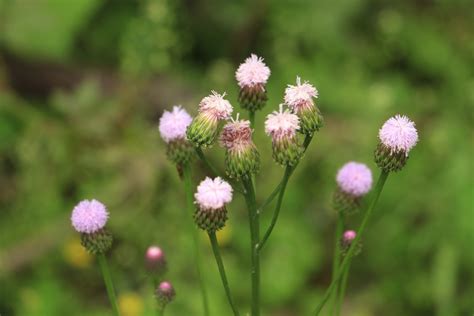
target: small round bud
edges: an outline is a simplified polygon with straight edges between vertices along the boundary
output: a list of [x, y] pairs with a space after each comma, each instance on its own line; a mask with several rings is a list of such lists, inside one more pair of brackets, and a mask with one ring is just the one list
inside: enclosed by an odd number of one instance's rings
[[298, 117], [286, 110], [284, 112], [281, 104], [279, 111], [275, 111], [267, 116], [265, 123], [265, 130], [266, 134], [272, 137], [272, 141], [273, 157], [276, 162], [283, 166], [294, 166], [299, 160], [303, 153], [303, 149], [297, 137], [296, 133], [299, 128], [299, 121]]
[[225, 93], [221, 95], [213, 91], [212, 94], [202, 99], [199, 105], [199, 113], [193, 120], [188, 128], [186, 133], [189, 140], [194, 146], [210, 146], [215, 140], [219, 131], [219, 122], [229, 118], [233, 110], [232, 106], [228, 100], [224, 99]]
[[168, 304], [174, 300], [176, 294], [174, 289], [171, 283], [167, 281], [162, 281], [158, 286], [155, 292], [156, 297], [161, 307], [163, 308]]
[[270, 75], [270, 69], [265, 64], [262, 58], [253, 54], [241, 64], [236, 72], [236, 78], [240, 87], [239, 98], [239, 102], [242, 108], [253, 112], [262, 109], [268, 98], [266, 92], [265, 85]]
[[252, 140], [252, 130], [250, 127], [250, 122], [247, 120], [239, 120], [237, 115], [237, 119], [230, 122], [225, 125], [221, 134], [220, 141], [221, 145], [226, 149], [226, 173], [232, 178], [237, 178], [246, 177], [259, 171], [260, 159], [257, 149]]
[[170, 160], [179, 165], [185, 164], [191, 159], [193, 152], [192, 144], [186, 139], [186, 131], [192, 120], [191, 116], [180, 106], [174, 106], [172, 112], [164, 111], [159, 123], [159, 129], [161, 137], [167, 144], [167, 155]]
[[195, 194], [197, 209], [194, 215], [194, 219], [198, 227], [211, 233], [223, 228], [227, 219], [227, 215], [226, 204], [230, 203], [232, 199], [232, 187], [225, 181], [218, 177], [214, 179], [208, 177], [200, 183]]
[[159, 247], [155, 246], [151, 246], [147, 249], [146, 253], [145, 258], [146, 267], [149, 271], [158, 275], [163, 275], [166, 270], [166, 261], [165, 256], [163, 252]]
[[285, 102], [292, 111], [294, 113], [300, 118], [300, 132], [306, 135], [312, 135], [314, 132], [319, 130], [323, 125], [323, 117], [313, 101], [318, 97], [318, 92], [316, 88], [308, 82], [301, 83], [301, 78], [297, 77], [295, 86], [289, 84], [286, 89], [284, 98]]
[[[351, 230], [348, 230], [344, 232], [340, 242], [341, 252], [342, 250], [343, 255], [346, 255], [357, 235], [355, 231]], [[355, 253], [354, 251], [353, 255], [355, 255], [359, 254], [362, 248], [361, 242], [356, 245]]]
[[396, 115], [385, 122], [379, 132], [379, 136], [380, 142], [376, 148], [374, 156], [376, 164], [385, 172], [398, 171], [403, 168], [407, 161], [409, 152], [416, 144], [418, 140], [418, 134], [414, 123], [405, 116]]

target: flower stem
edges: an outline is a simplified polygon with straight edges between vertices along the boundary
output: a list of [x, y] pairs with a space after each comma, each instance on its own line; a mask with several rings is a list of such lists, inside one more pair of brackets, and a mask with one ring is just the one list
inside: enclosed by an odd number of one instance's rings
[[271, 223], [258, 246], [257, 250], [260, 251], [263, 247], [271, 234], [278, 219], [284, 195], [288, 181], [292, 173], [293, 169], [292, 167], [288, 166], [287, 165], [283, 178], [279, 192], [277, 203], [271, 222]]
[[192, 236], [194, 249], [194, 258], [196, 269], [201, 290], [202, 302], [205, 316], [209, 316], [209, 306], [207, 292], [204, 282], [204, 279], [201, 262], [201, 257], [199, 247], [199, 238], [197, 229], [194, 225], [191, 214], [192, 214], [194, 208], [193, 201], [193, 192], [191, 178], [191, 169], [189, 164], [185, 164], [183, 170], [185, 191], [186, 195], [186, 200], [188, 212], [186, 215], [187, 220], [189, 229]]
[[349, 259], [349, 262], [345, 268], [344, 272], [343, 273], [342, 278], [339, 285], [339, 294], [337, 300], [336, 311], [335, 315], [338, 316], [340, 315], [340, 311], [343, 303], [345, 292], [347, 285], [348, 277], [350, 268], [351, 260], [353, 259]]
[[259, 215], [257, 212], [256, 206], [255, 191], [251, 179], [247, 177], [242, 180], [246, 191], [245, 198], [248, 209], [251, 238], [251, 260], [252, 264], [251, 269], [252, 296], [251, 313], [252, 316], [258, 316], [260, 313], [260, 262], [258, 249], [259, 241]]
[[369, 219], [371, 214], [373, 211], [378, 200], [389, 173], [382, 171], [375, 187], [372, 200], [365, 214], [361, 224], [357, 232], [356, 238], [353, 240], [349, 249], [343, 260], [335, 279], [331, 283], [324, 295], [322, 300], [315, 310], [314, 315], [318, 316], [331, 295], [340, 279], [345, 269], [348, 265], [356, 249], [358, 243], [364, 231]]
[[[344, 228], [344, 216], [342, 212], [338, 211], [338, 217], [336, 229], [335, 240], [334, 252], [332, 272], [332, 282], [336, 278], [338, 270], [339, 270], [341, 250], [340, 247], [340, 241]], [[334, 311], [336, 310], [336, 304], [338, 303], [337, 298], [338, 289], [336, 285], [335, 293], [332, 296], [333, 300], [332, 301], [332, 310], [331, 315], [334, 315]], [[336, 314], [337, 316], [337, 311]]]
[[107, 260], [104, 254], [98, 254], [97, 257], [99, 264], [104, 280], [109, 300], [112, 306], [114, 316], [119, 316], [120, 314], [117, 302], [115, 291], [112, 280], [110, 272], [108, 265]]
[[254, 128], [255, 124], [255, 111], [250, 111], [249, 109], [249, 119], [251, 127]]
[[215, 232], [211, 232], [213, 233], [208, 233], [209, 237], [212, 247], [213, 251], [219, 271], [222, 282], [227, 296], [228, 301], [232, 309], [235, 316], [239, 316], [239, 313], [232, 299], [232, 298], [228, 282], [225, 271], [224, 265], [221, 257], [218, 243]]

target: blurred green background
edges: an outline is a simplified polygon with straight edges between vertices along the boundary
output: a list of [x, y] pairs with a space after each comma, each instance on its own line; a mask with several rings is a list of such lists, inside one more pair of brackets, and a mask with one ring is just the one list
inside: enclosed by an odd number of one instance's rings
[[[295, 82], [296, 74], [316, 85], [320, 93], [318, 104], [325, 117], [325, 124], [290, 181], [279, 222], [262, 256], [263, 290], [263, 315], [307, 315], [316, 306], [330, 280], [335, 215], [330, 204], [336, 170], [349, 159], [367, 163], [378, 176], [372, 157], [379, 128], [387, 118], [401, 112], [417, 122], [420, 138], [404, 171], [390, 176], [364, 240], [364, 250], [353, 263], [343, 314], [359, 316], [384, 315], [471, 315], [474, 311], [474, 206], [473, 195], [474, 13], [471, 1], [431, 0], [376, 1], [372, 0], [274, 1], [159, 0], [125, 1], [101, 0], [0, 0], [0, 315], [108, 315], [110, 309], [96, 262], [83, 251], [68, 219], [73, 206], [83, 198], [97, 198], [108, 206], [111, 216], [108, 226], [116, 237], [110, 258], [123, 316], [154, 315], [153, 290], [144, 270], [143, 257], [147, 245], [158, 244], [166, 251], [169, 264], [168, 279], [174, 283], [178, 296], [167, 310], [167, 315], [201, 315], [200, 297], [192, 260], [191, 241], [186, 231], [183, 187], [174, 168], [166, 159], [164, 146], [156, 128], [162, 110], [181, 103], [194, 116], [199, 100], [213, 90], [226, 93], [236, 109], [238, 88], [233, 75], [237, 65], [253, 52], [263, 56], [272, 72], [268, 85], [269, 103], [257, 116], [256, 142], [264, 158], [257, 180], [258, 200], [262, 201], [280, 180], [284, 170], [271, 161], [270, 142], [263, 132], [264, 116], [277, 108], [287, 84]], [[237, 194], [229, 210], [228, 227], [219, 235], [230, 282], [242, 311], [249, 311], [249, 233], [243, 198]], [[202, 245], [213, 315], [230, 315], [209, 245], [203, 234]], [[218, 168], [223, 169], [223, 150], [218, 145], [207, 151]], [[197, 182], [205, 176], [205, 169], [197, 162], [193, 178]], [[268, 208], [261, 221], [267, 226], [272, 208]], [[361, 215], [350, 220], [349, 227], [356, 228]]]

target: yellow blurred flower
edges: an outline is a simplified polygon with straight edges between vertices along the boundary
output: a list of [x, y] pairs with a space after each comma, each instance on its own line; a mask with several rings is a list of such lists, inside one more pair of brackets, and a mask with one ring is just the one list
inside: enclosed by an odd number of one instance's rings
[[74, 267], [79, 268], [84, 268], [89, 267], [92, 261], [92, 257], [82, 246], [80, 242], [80, 238], [74, 236], [74, 238], [67, 240], [63, 246], [63, 254], [65, 261]]
[[118, 296], [118, 303], [121, 315], [126, 316], [138, 316], [142, 315], [144, 308], [144, 304], [142, 299], [137, 293], [131, 292], [127, 292]]

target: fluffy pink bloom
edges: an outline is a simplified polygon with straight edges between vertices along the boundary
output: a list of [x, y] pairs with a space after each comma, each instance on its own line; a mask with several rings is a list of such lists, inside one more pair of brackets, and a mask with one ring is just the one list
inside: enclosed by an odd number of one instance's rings
[[349, 243], [353, 241], [356, 237], [356, 232], [352, 230], [346, 230], [343, 235], [343, 239], [345, 243]]
[[146, 256], [146, 260], [150, 262], [155, 262], [163, 260], [164, 256], [164, 254], [160, 247], [155, 246], [151, 246], [147, 249]]
[[250, 121], [246, 120], [239, 120], [238, 115], [237, 118], [227, 123], [224, 127], [220, 138], [220, 142], [222, 146], [229, 150], [237, 149], [236, 150], [248, 145], [252, 142], [252, 130], [250, 126]]
[[104, 204], [94, 199], [92, 200], [84, 200], [75, 206], [72, 212], [71, 221], [73, 226], [78, 232], [83, 233], [93, 233], [103, 228], [106, 224], [109, 215]]
[[283, 111], [282, 105], [280, 105], [279, 111], [275, 111], [267, 116], [265, 123], [265, 130], [266, 134], [270, 136], [274, 139], [280, 139], [284, 137], [293, 137], [296, 133], [299, 128], [299, 119], [296, 115], [291, 113], [287, 110]]
[[236, 72], [236, 78], [240, 87], [249, 87], [254, 86], [260, 84], [266, 84], [267, 81], [270, 75], [270, 70], [265, 64], [262, 58], [254, 54], [246, 59], [244, 63], [241, 64]]
[[173, 106], [173, 111], [165, 111], [160, 119], [159, 124], [159, 128], [160, 134], [163, 140], [168, 143], [169, 142], [178, 139], [184, 139], [186, 136], [186, 130], [193, 118], [180, 106]]
[[360, 196], [364, 195], [369, 192], [372, 186], [372, 174], [370, 169], [366, 165], [362, 163], [352, 162], [347, 162], [343, 167], [339, 169], [336, 179], [337, 183], [341, 190], [352, 195], [356, 196]]
[[397, 115], [387, 120], [379, 131], [379, 138], [383, 145], [387, 146], [393, 152], [404, 151], [408, 155], [409, 151], [415, 146], [418, 140], [418, 135], [417, 131], [415, 127], [415, 123], [405, 116]]
[[225, 93], [221, 95], [214, 91], [212, 91], [210, 95], [203, 98], [199, 105], [199, 112], [204, 114], [213, 120], [217, 120], [228, 119], [231, 115], [233, 111], [233, 107], [228, 100], [224, 99]]
[[313, 98], [318, 98], [318, 92], [316, 88], [307, 81], [301, 84], [301, 78], [297, 76], [296, 81], [296, 85], [290, 85], [285, 89], [285, 93], [284, 100], [285, 102], [293, 111], [298, 112], [299, 108], [301, 107], [314, 105]]
[[223, 207], [232, 200], [232, 194], [233, 190], [229, 183], [223, 180], [219, 176], [214, 179], [207, 177], [201, 182], [197, 188], [197, 192], [195, 194], [195, 199], [197, 203], [201, 209], [210, 209], [214, 210], [219, 209]]

